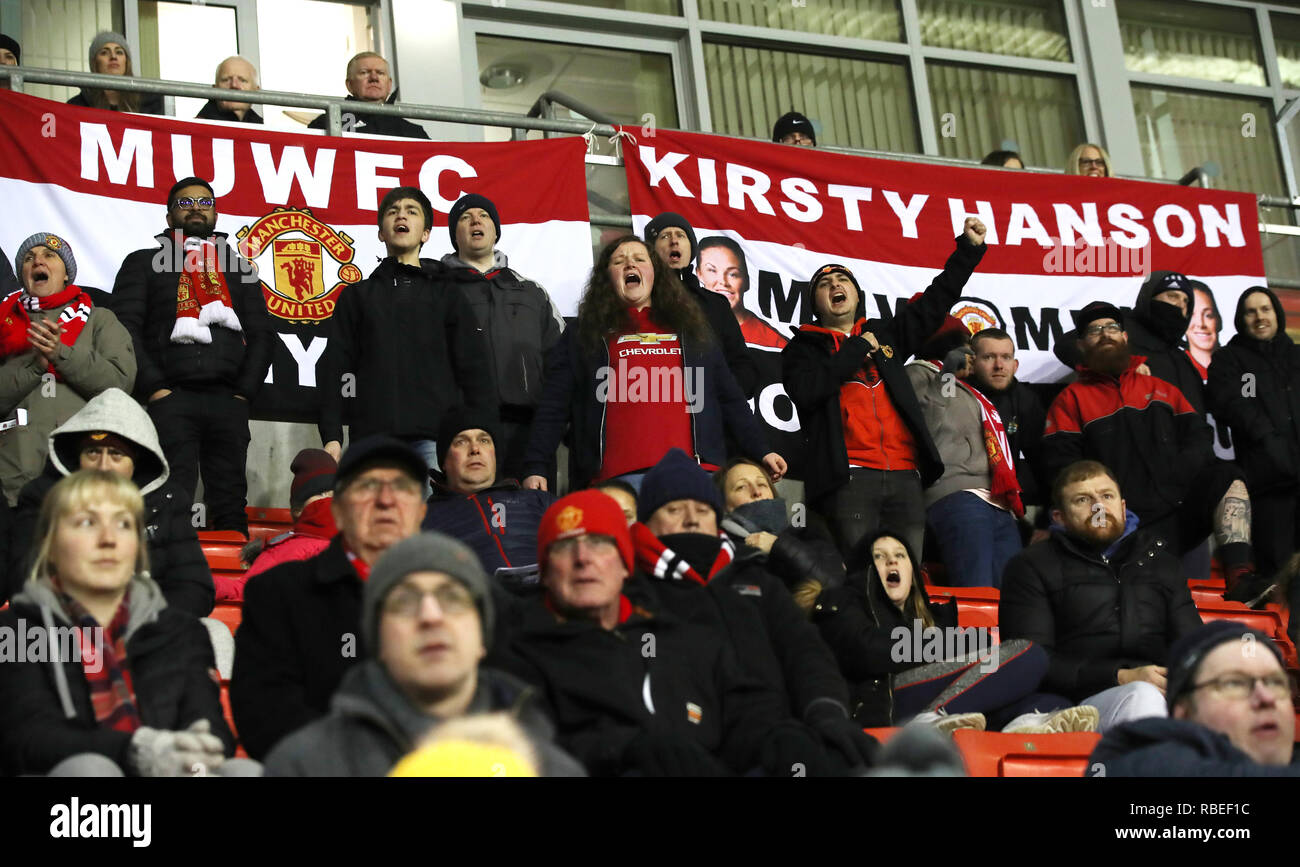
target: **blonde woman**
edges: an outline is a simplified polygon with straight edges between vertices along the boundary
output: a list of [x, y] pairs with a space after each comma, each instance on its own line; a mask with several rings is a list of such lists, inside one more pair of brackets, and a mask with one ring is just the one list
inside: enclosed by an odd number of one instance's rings
[[1084, 143], [1079, 145], [1071, 152], [1065, 167], [1066, 174], [1094, 177], [1112, 177], [1111, 161], [1106, 150], [1099, 145], [1091, 143]]
[[0, 634], [26, 635], [24, 656], [0, 665], [0, 769], [7, 774], [177, 776], [250, 771], [239, 763], [219, 771], [235, 742], [223, 718], [212, 647], [206, 629], [194, 617], [168, 607], [157, 585], [149, 576], [141, 494], [130, 480], [108, 471], [82, 470], [59, 480], [44, 501], [37, 524], [36, 557], [28, 582], [0, 616]]

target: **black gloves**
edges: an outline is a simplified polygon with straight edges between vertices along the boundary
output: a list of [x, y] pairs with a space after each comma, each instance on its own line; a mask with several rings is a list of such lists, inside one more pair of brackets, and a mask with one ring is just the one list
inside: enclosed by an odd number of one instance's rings
[[627, 771], [640, 773], [646, 776], [679, 777], [710, 777], [727, 775], [728, 771], [715, 757], [693, 740], [673, 735], [642, 733], [629, 743], [623, 755], [624, 766]]
[[873, 765], [880, 745], [876, 739], [866, 734], [856, 722], [849, 718], [846, 710], [837, 702], [827, 700], [814, 703], [805, 714], [805, 720], [808, 726], [814, 730], [834, 753], [841, 757], [849, 768], [869, 767]]

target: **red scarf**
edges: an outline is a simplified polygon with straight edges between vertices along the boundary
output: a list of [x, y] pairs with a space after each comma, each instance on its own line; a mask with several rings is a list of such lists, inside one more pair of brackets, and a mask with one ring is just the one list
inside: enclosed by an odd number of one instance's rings
[[184, 241], [185, 258], [177, 289], [176, 321], [170, 337], [171, 342], [211, 344], [212, 340], [210, 326], [218, 325], [240, 333], [242, 328], [232, 306], [231, 297], [225, 275], [219, 266], [217, 245], [210, 239], [186, 237]]
[[[87, 682], [93, 710], [97, 724], [101, 728], [131, 733], [141, 726], [127, 660], [125, 634], [129, 619], [129, 608], [125, 597], [120, 603], [110, 623], [103, 629], [89, 612], [73, 598], [60, 592], [59, 597], [69, 617], [76, 625], [84, 676]], [[96, 643], [90, 638], [98, 630], [104, 637], [102, 644], [102, 658], [96, 659]]]
[[722, 543], [707, 576], [702, 576], [683, 558], [670, 549], [643, 524], [637, 521], [630, 529], [634, 546], [637, 567], [648, 575], [661, 580], [683, 580], [705, 585], [733, 561], [735, 550], [734, 545], [727, 536], [721, 533]]
[[[23, 290], [15, 291], [0, 301], [0, 358], [7, 358], [31, 349], [28, 330], [32, 323], [30, 311], [63, 308], [57, 319], [62, 327], [60, 338], [64, 346], [73, 347], [89, 318], [93, 305], [89, 296], [78, 286], [70, 284], [62, 291], [49, 296], [36, 297]], [[47, 367], [60, 382], [63, 378], [50, 363]]]
[[[1011, 510], [1018, 518], [1024, 516], [1024, 507], [1021, 500], [1019, 483], [1009, 442], [1003, 424], [995, 407], [981, 392], [954, 376], [954, 380], [969, 394], [975, 398], [980, 408], [986, 449], [991, 476], [991, 495]], [[941, 371], [940, 365], [932, 361], [919, 361], [936, 371]]]
[[372, 566], [352, 551], [345, 539], [343, 542], [343, 548], [349, 562], [356, 572], [359, 578], [363, 583], [368, 582]]

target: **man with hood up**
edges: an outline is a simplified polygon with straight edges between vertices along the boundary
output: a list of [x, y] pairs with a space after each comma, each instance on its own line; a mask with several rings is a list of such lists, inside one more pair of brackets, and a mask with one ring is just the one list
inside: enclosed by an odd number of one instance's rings
[[1, 588], [6, 599], [23, 585], [35, 552], [28, 547], [33, 541], [40, 506], [49, 490], [62, 478], [82, 469], [104, 469], [131, 479], [143, 494], [151, 576], [161, 589], [167, 604], [200, 618], [209, 615], [214, 603], [214, 583], [192, 522], [191, 500], [177, 484], [169, 480], [170, 469], [159, 442], [157, 432], [146, 411], [122, 389], [110, 388], [95, 397], [49, 436], [49, 456], [43, 473], [23, 487], [14, 513], [8, 587]]

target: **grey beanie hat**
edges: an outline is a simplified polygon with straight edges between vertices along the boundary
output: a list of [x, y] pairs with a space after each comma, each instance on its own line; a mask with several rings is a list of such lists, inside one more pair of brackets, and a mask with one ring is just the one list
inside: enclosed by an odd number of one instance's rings
[[362, 637], [368, 652], [374, 657], [378, 652], [378, 629], [380, 610], [389, 592], [407, 576], [415, 572], [432, 571], [443, 572], [463, 584], [469, 591], [479, 611], [484, 647], [490, 647], [494, 622], [494, 610], [487, 576], [476, 554], [459, 540], [438, 532], [426, 531], [396, 543], [385, 552], [374, 566], [363, 590], [362, 609]]
[[102, 31], [93, 38], [88, 52], [89, 70], [95, 70], [95, 58], [101, 48], [110, 43], [115, 43], [122, 46], [134, 69], [134, 64], [132, 56], [132, 50], [125, 36], [121, 34], [109, 31]]
[[67, 284], [74, 284], [77, 271], [76, 261], [71, 248], [67, 241], [61, 237], [49, 232], [39, 232], [32, 235], [22, 242], [15, 257], [15, 273], [21, 275], [22, 271], [21, 266], [23, 259], [28, 251], [38, 246], [44, 246], [49, 248], [61, 258], [67, 272]]

